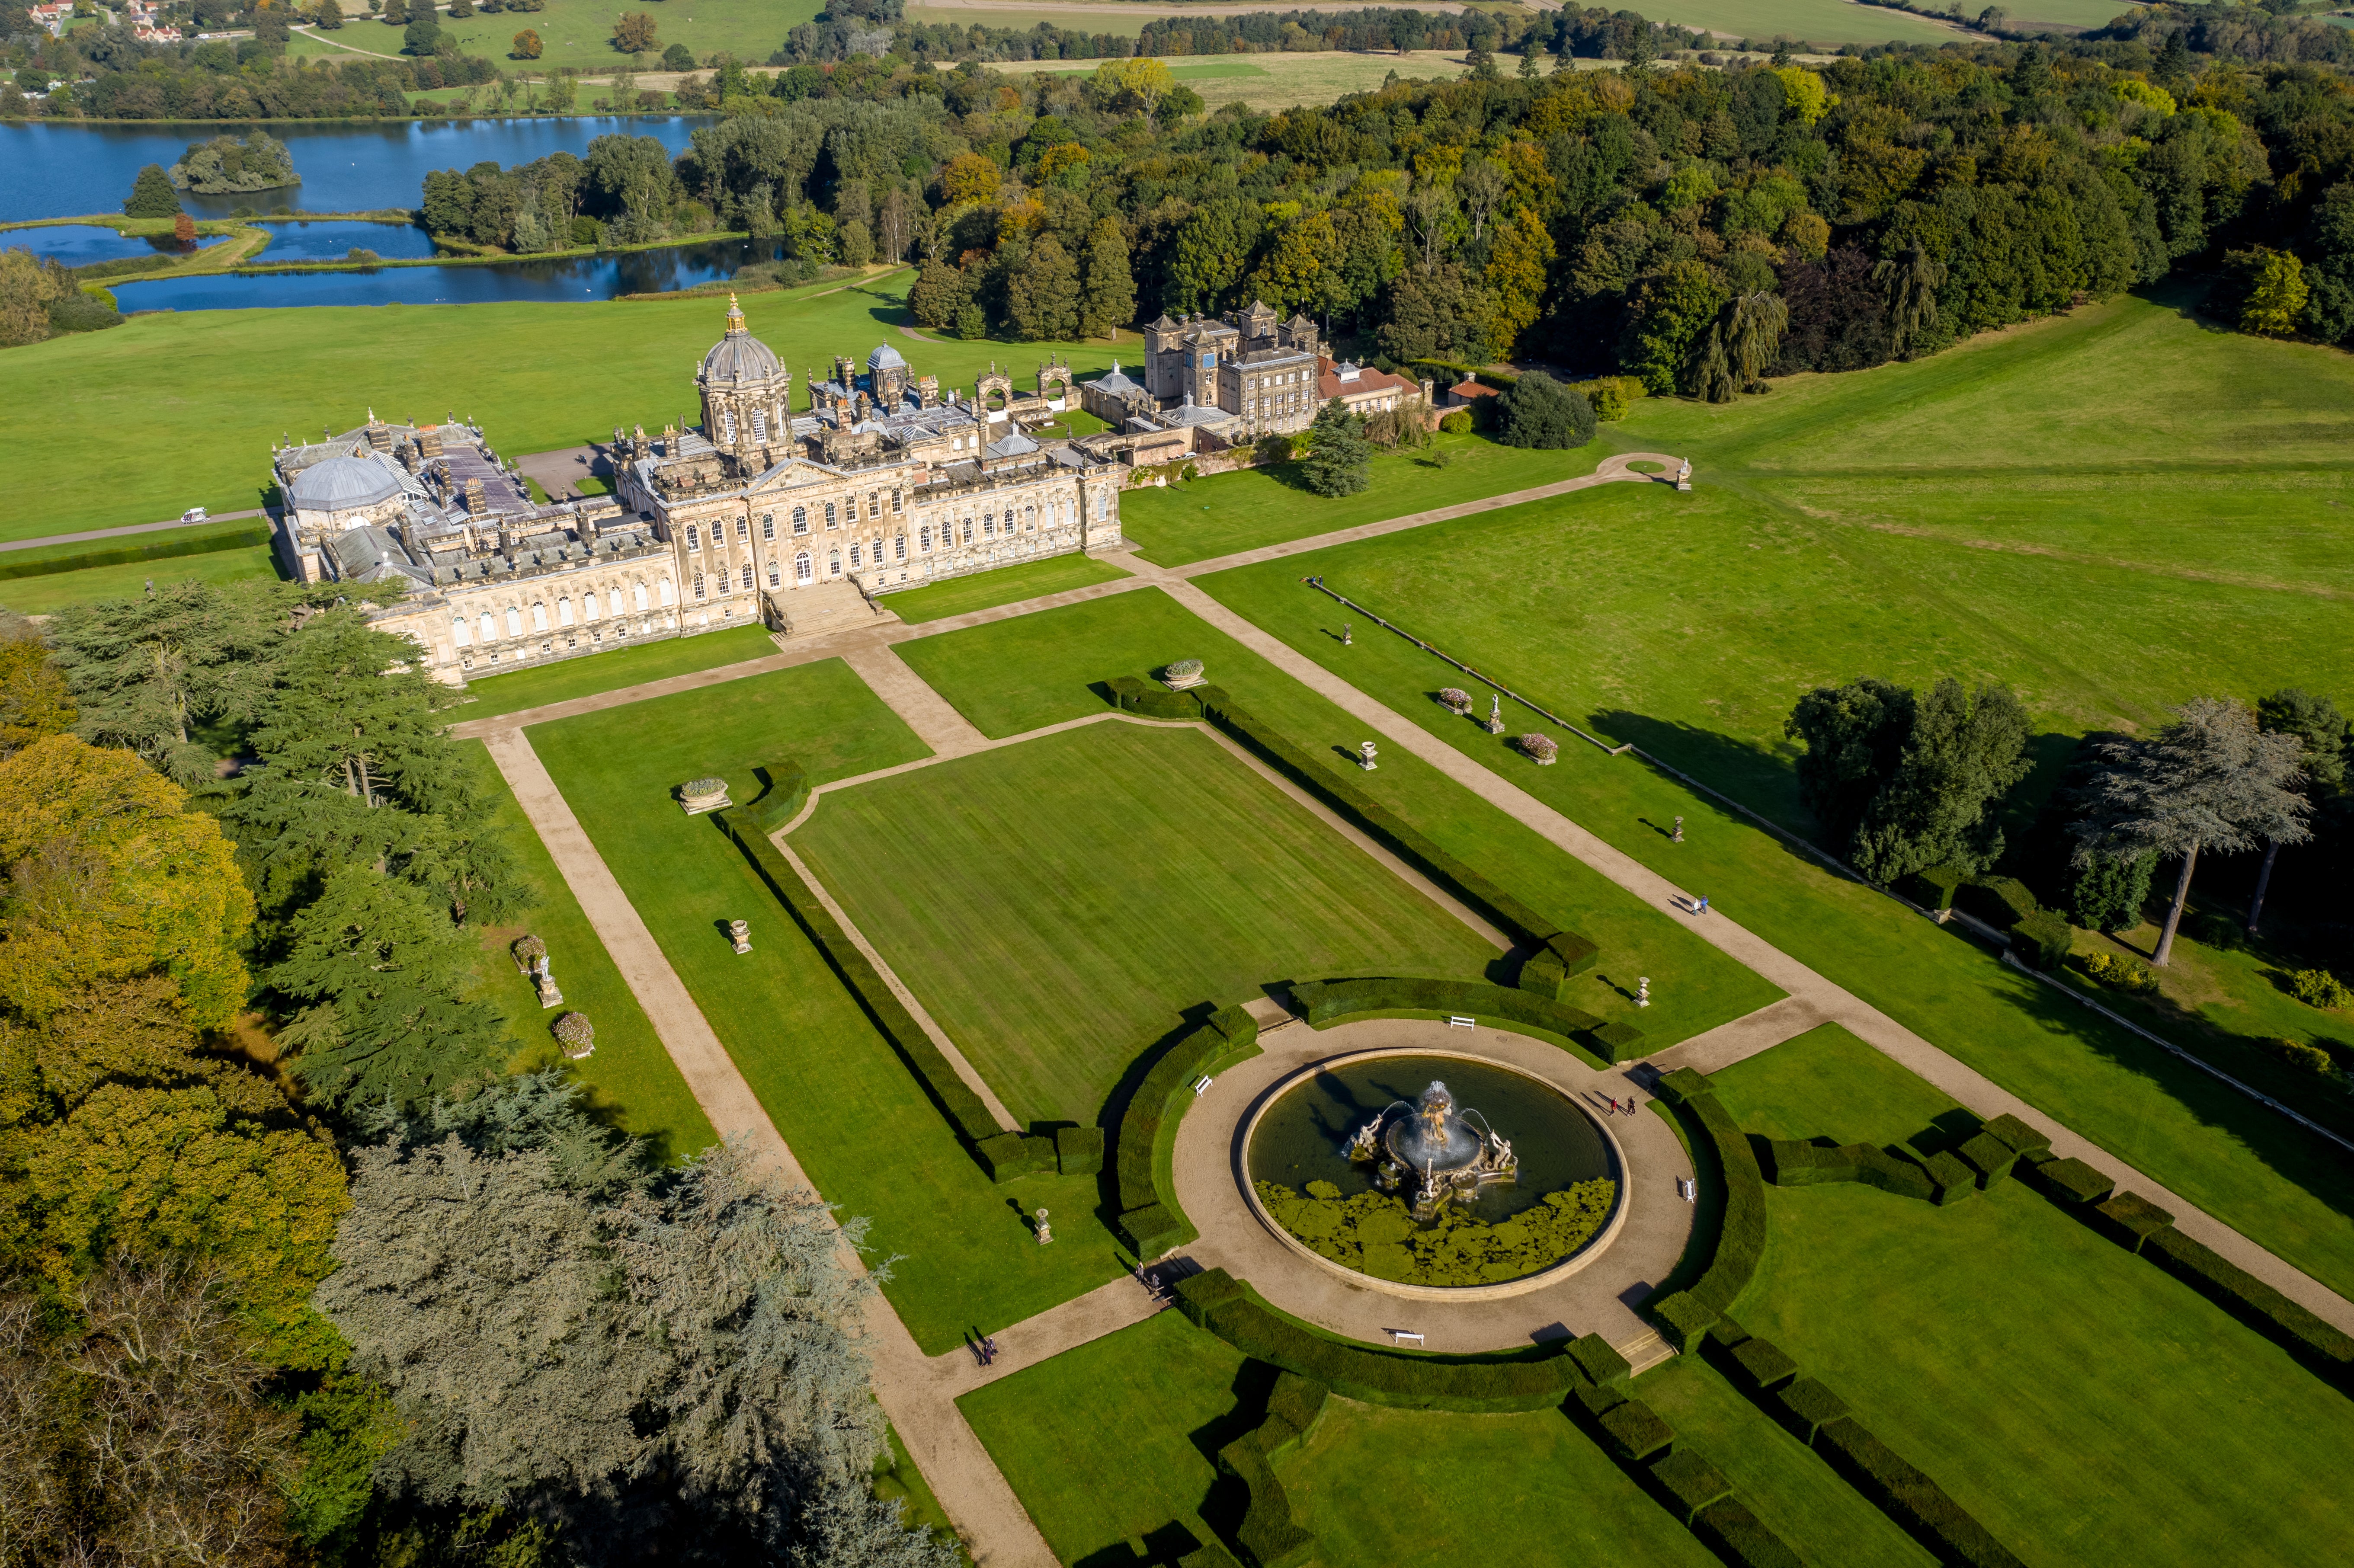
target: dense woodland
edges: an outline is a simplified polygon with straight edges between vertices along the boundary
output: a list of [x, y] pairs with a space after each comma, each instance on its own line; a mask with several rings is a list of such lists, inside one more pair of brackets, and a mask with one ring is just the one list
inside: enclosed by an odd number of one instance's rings
[[822, 1206], [774, 1186], [726, 1147], [665, 1170], [583, 1110], [577, 1083], [514, 1048], [500, 1008], [481, 996], [482, 927], [525, 914], [531, 892], [493, 830], [472, 760], [442, 730], [443, 693], [334, 594], [289, 585], [184, 586], [0, 630], [0, 1567], [495, 1563], [516, 1568], [627, 1562], [949, 1568], [956, 1554], [875, 1499], [866, 1482], [885, 1441], [854, 1327], [868, 1283], [843, 1268]]
[[2339, 342], [2354, 325], [2354, 95], [2327, 66], [2222, 66], [2190, 54], [2175, 35], [2158, 53], [2124, 44], [2118, 63], [2029, 44], [1794, 63], [1542, 72], [1536, 58], [1479, 64], [1459, 81], [1400, 82], [1329, 108], [1266, 115], [1231, 106], [1213, 115], [1151, 61], [1107, 61], [1089, 76], [1001, 77], [970, 64], [950, 71], [867, 58], [765, 78], [726, 66], [710, 82], [724, 116], [673, 161], [650, 139], [603, 138], [577, 168], [438, 175], [427, 192], [427, 225], [494, 245], [516, 242], [511, 214], [572, 207], [625, 239], [710, 224], [787, 235], [805, 263], [919, 260], [912, 309], [927, 325], [1035, 340], [1097, 334], [1113, 323], [1229, 309], [1257, 299], [1324, 320], [1359, 352], [1395, 361], [1536, 361], [1575, 375], [1625, 372], [1658, 391], [1729, 397], [1769, 374], [1862, 367], [2180, 273], [2247, 329]]

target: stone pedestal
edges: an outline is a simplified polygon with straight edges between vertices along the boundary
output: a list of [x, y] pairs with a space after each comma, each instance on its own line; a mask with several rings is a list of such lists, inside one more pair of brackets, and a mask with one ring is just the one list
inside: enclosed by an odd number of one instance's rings
[[728, 925], [735, 952], [744, 954], [752, 950], [748, 937], [748, 925], [744, 919], [734, 919]]

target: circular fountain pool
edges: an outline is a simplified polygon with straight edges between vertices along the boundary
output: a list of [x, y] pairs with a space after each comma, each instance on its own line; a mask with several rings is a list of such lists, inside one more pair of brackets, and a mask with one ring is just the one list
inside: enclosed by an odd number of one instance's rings
[[[1614, 1148], [1592, 1118], [1563, 1093], [1518, 1071], [1455, 1056], [1398, 1054], [1331, 1063], [1295, 1080], [1258, 1114], [1250, 1130], [1245, 1161], [1258, 1210], [1299, 1246], [1329, 1263], [1383, 1280], [1427, 1287], [1469, 1287], [1519, 1280], [1558, 1266], [1601, 1234], [1619, 1200], [1620, 1171]], [[1431, 1170], [1416, 1170], [1402, 1155], [1427, 1146], [1414, 1131], [1435, 1115], [1445, 1120], [1450, 1153]]]

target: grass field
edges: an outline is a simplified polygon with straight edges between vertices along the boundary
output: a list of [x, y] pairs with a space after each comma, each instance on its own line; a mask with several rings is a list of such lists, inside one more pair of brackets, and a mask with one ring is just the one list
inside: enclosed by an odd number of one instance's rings
[[[522, 454], [604, 439], [617, 421], [654, 425], [693, 404], [692, 367], [724, 331], [725, 298], [708, 295], [683, 301], [303, 308], [156, 313], [102, 333], [71, 334], [9, 351], [10, 376], [0, 377], [0, 427], [55, 432], [13, 455], [13, 484], [0, 503], [0, 539], [150, 522], [200, 503], [219, 512], [260, 505], [270, 443], [289, 429], [315, 430], [324, 419], [357, 424], [371, 404], [389, 418], [466, 403], [501, 453]], [[750, 327], [790, 365], [822, 363], [838, 352], [864, 355], [885, 340], [899, 344], [924, 373], [966, 386], [993, 359], [1019, 375], [1052, 352], [1066, 355], [1076, 375], [1093, 376], [1135, 346], [943, 341], [914, 346], [899, 334], [908, 271], [862, 285], [743, 296]], [[171, 464], [117, 461], [101, 432], [129, 428], [175, 457]], [[462, 373], [446, 354], [453, 332], [470, 345]]]
[[[539, 13], [480, 13], [465, 20], [439, 16], [444, 37], [455, 39], [465, 53], [489, 57], [505, 69], [553, 70], [559, 68], [602, 71], [631, 64], [631, 58], [611, 47], [614, 8], [590, 0], [549, 0]], [[737, 0], [731, 4], [665, 5], [652, 12], [658, 26], [657, 42], [642, 64], [656, 67], [662, 51], [674, 42], [687, 46], [700, 66], [713, 54], [726, 50], [748, 63], [762, 62], [781, 47], [791, 27], [812, 19], [822, 7], [816, 0]], [[366, 50], [398, 54], [401, 30], [354, 16], [333, 38]], [[538, 32], [544, 43], [543, 57], [527, 64], [508, 59], [512, 37], [525, 26]]]
[[[507, 1012], [517, 1069], [566, 1065], [547, 1026], [565, 1011], [582, 1012], [597, 1029], [593, 1055], [568, 1066], [588, 1091], [588, 1103], [621, 1130], [646, 1140], [655, 1157], [664, 1162], [696, 1152], [716, 1140], [716, 1134], [519, 805], [480, 743], [461, 743], [461, 750], [496, 810], [498, 829], [520, 863], [528, 896], [526, 909], [486, 937], [478, 967], [479, 991]], [[533, 984], [517, 970], [508, 949], [513, 938], [527, 930], [547, 943], [550, 965], [566, 1001], [560, 1009], [542, 1011]]]
[[[1347, 497], [1322, 497], [1309, 490], [1294, 467], [1243, 471], [1126, 493], [1120, 503], [1122, 530], [1147, 560], [1168, 567], [1491, 495], [1543, 485], [1590, 473], [1606, 450], [1599, 443], [1566, 451], [1511, 448], [1477, 435], [1439, 435], [1424, 453], [1375, 452], [1366, 490]], [[1435, 451], [1446, 454], [1444, 468], [1433, 461]]]
[[[1331, 104], [1349, 95], [1377, 90], [1393, 73], [1402, 80], [1456, 80], [1468, 69], [1461, 51], [1420, 50], [1403, 55], [1313, 51], [1200, 58], [1164, 57], [1172, 75], [1198, 93], [1210, 111], [1235, 101], [1261, 111]], [[991, 68], [1011, 74], [1044, 70], [1067, 75], [1090, 75], [1096, 65], [1055, 61], [1000, 62]], [[1143, 19], [1165, 14], [1148, 5], [1126, 27], [1107, 29], [1133, 35], [1140, 31]], [[1597, 61], [1582, 62], [1589, 68], [1616, 63]], [[923, 7], [910, 6], [911, 16]]]
[[452, 723], [485, 718], [774, 654], [778, 651], [765, 630], [758, 626], [738, 626], [688, 637], [652, 641], [542, 667], [473, 678], [465, 688], [467, 700], [450, 711]]
[[[1088, 684], [1114, 674], [1138, 673], [1188, 654], [1204, 659], [1210, 677], [1310, 750], [1350, 747], [1364, 737], [1354, 721], [1194, 618], [1156, 589], [1142, 590], [901, 644], [900, 655], [984, 733], [1002, 736], [1105, 710]], [[1606, 1018], [1635, 1022], [1634, 981], [1641, 974], [1654, 979], [1654, 1006], [1639, 1014], [1639, 1026], [1661, 1047], [1777, 1000], [1778, 990], [1416, 759], [1393, 748], [1372, 775], [1350, 770], [1351, 780], [1546, 915], [1597, 942], [1602, 956], [1570, 1001]]]
[[1712, 31], [1733, 42], [1745, 37], [1764, 44], [1777, 36], [1831, 45], [1888, 41], [1936, 43], [1965, 40], [1978, 36], [1904, 12], [1849, 3], [1845, 0], [1678, 0], [1672, 5], [1661, 4], [1644, 15], [1691, 29]]
[[[1942, 1210], [1853, 1185], [1770, 1190], [1767, 1265], [1735, 1310], [1745, 1327], [1774, 1340], [1849, 1401], [1867, 1427], [1925, 1469], [2022, 1557], [2039, 1563], [2314, 1563], [2336, 1558], [2354, 1524], [2354, 1510], [2330, 1479], [2354, 1462], [2354, 1425], [2343, 1396], [2183, 1286], [2013, 1182]], [[1819, 1031], [1713, 1075], [1721, 1097], [1748, 1131], [1783, 1137], [1815, 1135], [1884, 1143], [1903, 1139], [1951, 1107], [1928, 1086], [1840, 1033]]]
[[1480, 1561], [1497, 1563], [1606, 1563], [1662, 1568], [1711, 1568], [1719, 1561], [1557, 1410], [1495, 1416], [1408, 1412], [1336, 1401], [1310, 1440], [1278, 1467], [1295, 1508], [1320, 1539], [1320, 1562], [1330, 1563], [1436, 1563], [1453, 1560], [1471, 1547]]
[[1066, 556], [1013, 565], [933, 585], [885, 596], [881, 602], [905, 622], [921, 623], [1113, 580], [1128, 576], [1119, 567], [1082, 556]]
[[1472, 931], [1200, 734], [1111, 722], [828, 794], [791, 842], [1020, 1121], [1097, 1122], [1114, 1086], [1148, 1045], [1178, 1030], [1185, 1009], [1251, 1001], [1267, 982], [1363, 973], [1479, 978], [1498, 952]]
[[967, 1393], [958, 1404], [1061, 1563], [1076, 1563], [1177, 1523], [1199, 1543], [1216, 1538], [1199, 1514], [1215, 1482], [1215, 1449], [1256, 1425], [1272, 1378], [1228, 1346], [1170, 1311]]
[[216, 584], [252, 580], [275, 580], [279, 576], [270, 547], [260, 546], [240, 549], [164, 558], [0, 581], [0, 605], [25, 614], [45, 614], [69, 604], [141, 596], [150, 579], [159, 585], [193, 581]]
[[[818, 783], [923, 757], [924, 747], [844, 664], [829, 662], [532, 728], [531, 740], [603, 857], [818, 1189], [847, 1216], [871, 1216], [875, 1259], [896, 1258], [884, 1290], [923, 1348], [933, 1354], [953, 1348], [966, 1329], [992, 1332], [1098, 1285], [1119, 1271], [1112, 1237], [1097, 1218], [1097, 1179], [1046, 1176], [993, 1188], [912, 1075], [741, 856], [707, 819], [684, 817], [669, 795], [679, 781], [713, 771], [748, 789], [752, 767], [797, 758]], [[1038, 1247], [1022, 1216], [1042, 1204], [1055, 1211], [1056, 1245]], [[750, 922], [753, 952], [734, 954], [721, 928], [736, 916]]]

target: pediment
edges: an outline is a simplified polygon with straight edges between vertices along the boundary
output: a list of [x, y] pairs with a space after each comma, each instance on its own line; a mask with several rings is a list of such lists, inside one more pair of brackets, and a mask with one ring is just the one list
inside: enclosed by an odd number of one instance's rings
[[746, 494], [772, 494], [818, 485], [838, 484], [845, 478], [843, 470], [807, 459], [794, 458], [781, 461], [744, 486]]

